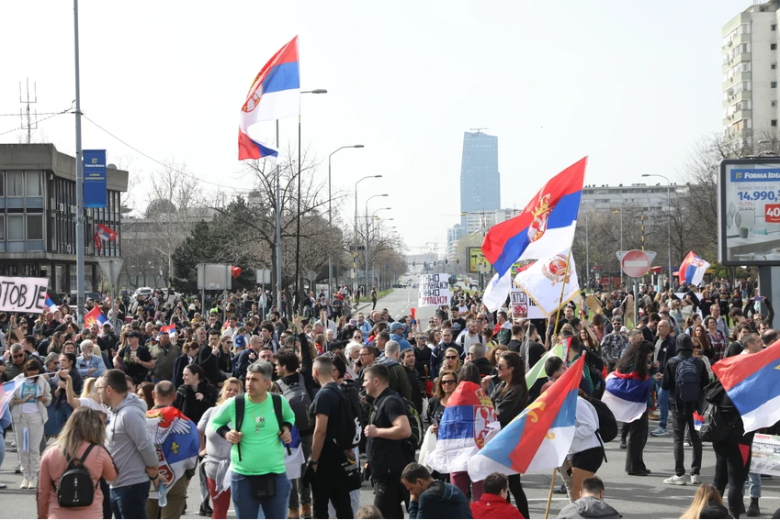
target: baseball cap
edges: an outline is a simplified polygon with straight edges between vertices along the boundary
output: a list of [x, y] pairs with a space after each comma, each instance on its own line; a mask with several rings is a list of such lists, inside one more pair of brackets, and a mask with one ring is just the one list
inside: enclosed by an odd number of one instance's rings
[[240, 335], [236, 335], [233, 340], [234, 346], [239, 349], [243, 349], [246, 348], [246, 339], [244, 336]]
[[406, 326], [405, 325], [399, 322], [395, 322], [391, 324], [390, 329], [392, 331], [402, 329]]
[[133, 338], [133, 337], [141, 339], [140, 338], [143, 336], [137, 331], [131, 331], [125, 336], [128, 338]]

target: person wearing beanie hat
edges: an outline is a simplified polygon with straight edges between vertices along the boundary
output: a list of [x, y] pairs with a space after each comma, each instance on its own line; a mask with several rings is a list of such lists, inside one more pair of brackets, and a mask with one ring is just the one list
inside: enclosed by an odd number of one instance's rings
[[676, 355], [667, 361], [663, 372], [662, 389], [669, 393], [673, 422], [675, 475], [663, 481], [668, 484], [683, 485], [688, 483], [685, 473], [684, 454], [685, 430], [687, 425], [689, 430], [694, 451], [690, 479], [691, 485], [699, 485], [702, 459], [702, 442], [694, 426], [693, 413], [701, 408], [705, 388], [709, 383], [709, 376], [703, 361], [693, 355], [693, 344], [689, 334], [680, 334], [676, 340]]

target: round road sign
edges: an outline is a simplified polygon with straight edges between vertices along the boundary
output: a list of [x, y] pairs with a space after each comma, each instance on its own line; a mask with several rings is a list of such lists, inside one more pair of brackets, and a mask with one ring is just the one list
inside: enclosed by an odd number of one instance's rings
[[650, 268], [651, 261], [646, 252], [639, 250], [629, 250], [623, 257], [621, 261], [621, 268], [626, 275], [633, 278], [638, 278], [644, 276]]

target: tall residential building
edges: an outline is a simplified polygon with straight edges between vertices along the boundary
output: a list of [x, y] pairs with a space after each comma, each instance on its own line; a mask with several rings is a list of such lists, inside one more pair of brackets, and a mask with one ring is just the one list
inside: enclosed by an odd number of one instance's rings
[[[462, 157], [460, 190], [461, 194], [461, 213], [490, 212], [500, 209], [500, 177], [498, 169], [498, 152], [497, 137], [488, 135], [478, 130], [474, 132], [465, 132], [464, 137]], [[467, 215], [462, 215], [461, 224], [465, 229], [467, 225]]]
[[778, 45], [780, 41], [778, 34], [779, 15], [778, 0], [771, 0], [764, 3], [755, 3], [722, 27], [723, 117], [724, 139], [731, 142], [740, 141], [743, 146], [755, 145], [753, 135], [760, 141], [762, 132], [776, 132], [780, 113], [778, 109]]

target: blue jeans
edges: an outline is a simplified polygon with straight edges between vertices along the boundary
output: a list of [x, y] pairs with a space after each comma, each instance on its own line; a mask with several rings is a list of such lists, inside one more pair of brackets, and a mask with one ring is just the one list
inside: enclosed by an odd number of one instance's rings
[[661, 389], [661, 381], [656, 381], [657, 389], [657, 396], [658, 404], [660, 409], [659, 428], [663, 429], [667, 429], [668, 416], [669, 412], [669, 391]]
[[111, 508], [116, 519], [146, 519], [146, 505], [150, 488], [150, 481], [140, 483], [111, 489], [110, 493]]
[[291, 489], [291, 485], [285, 473], [276, 475], [276, 493], [273, 497], [263, 498], [253, 498], [250, 480], [246, 476], [233, 472], [231, 479], [231, 491], [236, 517], [240, 519], [287, 519], [288, 501]]
[[[749, 496], [751, 499], [756, 498], [756, 499], [761, 498], [761, 481], [760, 474], [752, 472], [748, 474], [749, 490]], [[743, 483], [743, 496], [745, 487]]]

